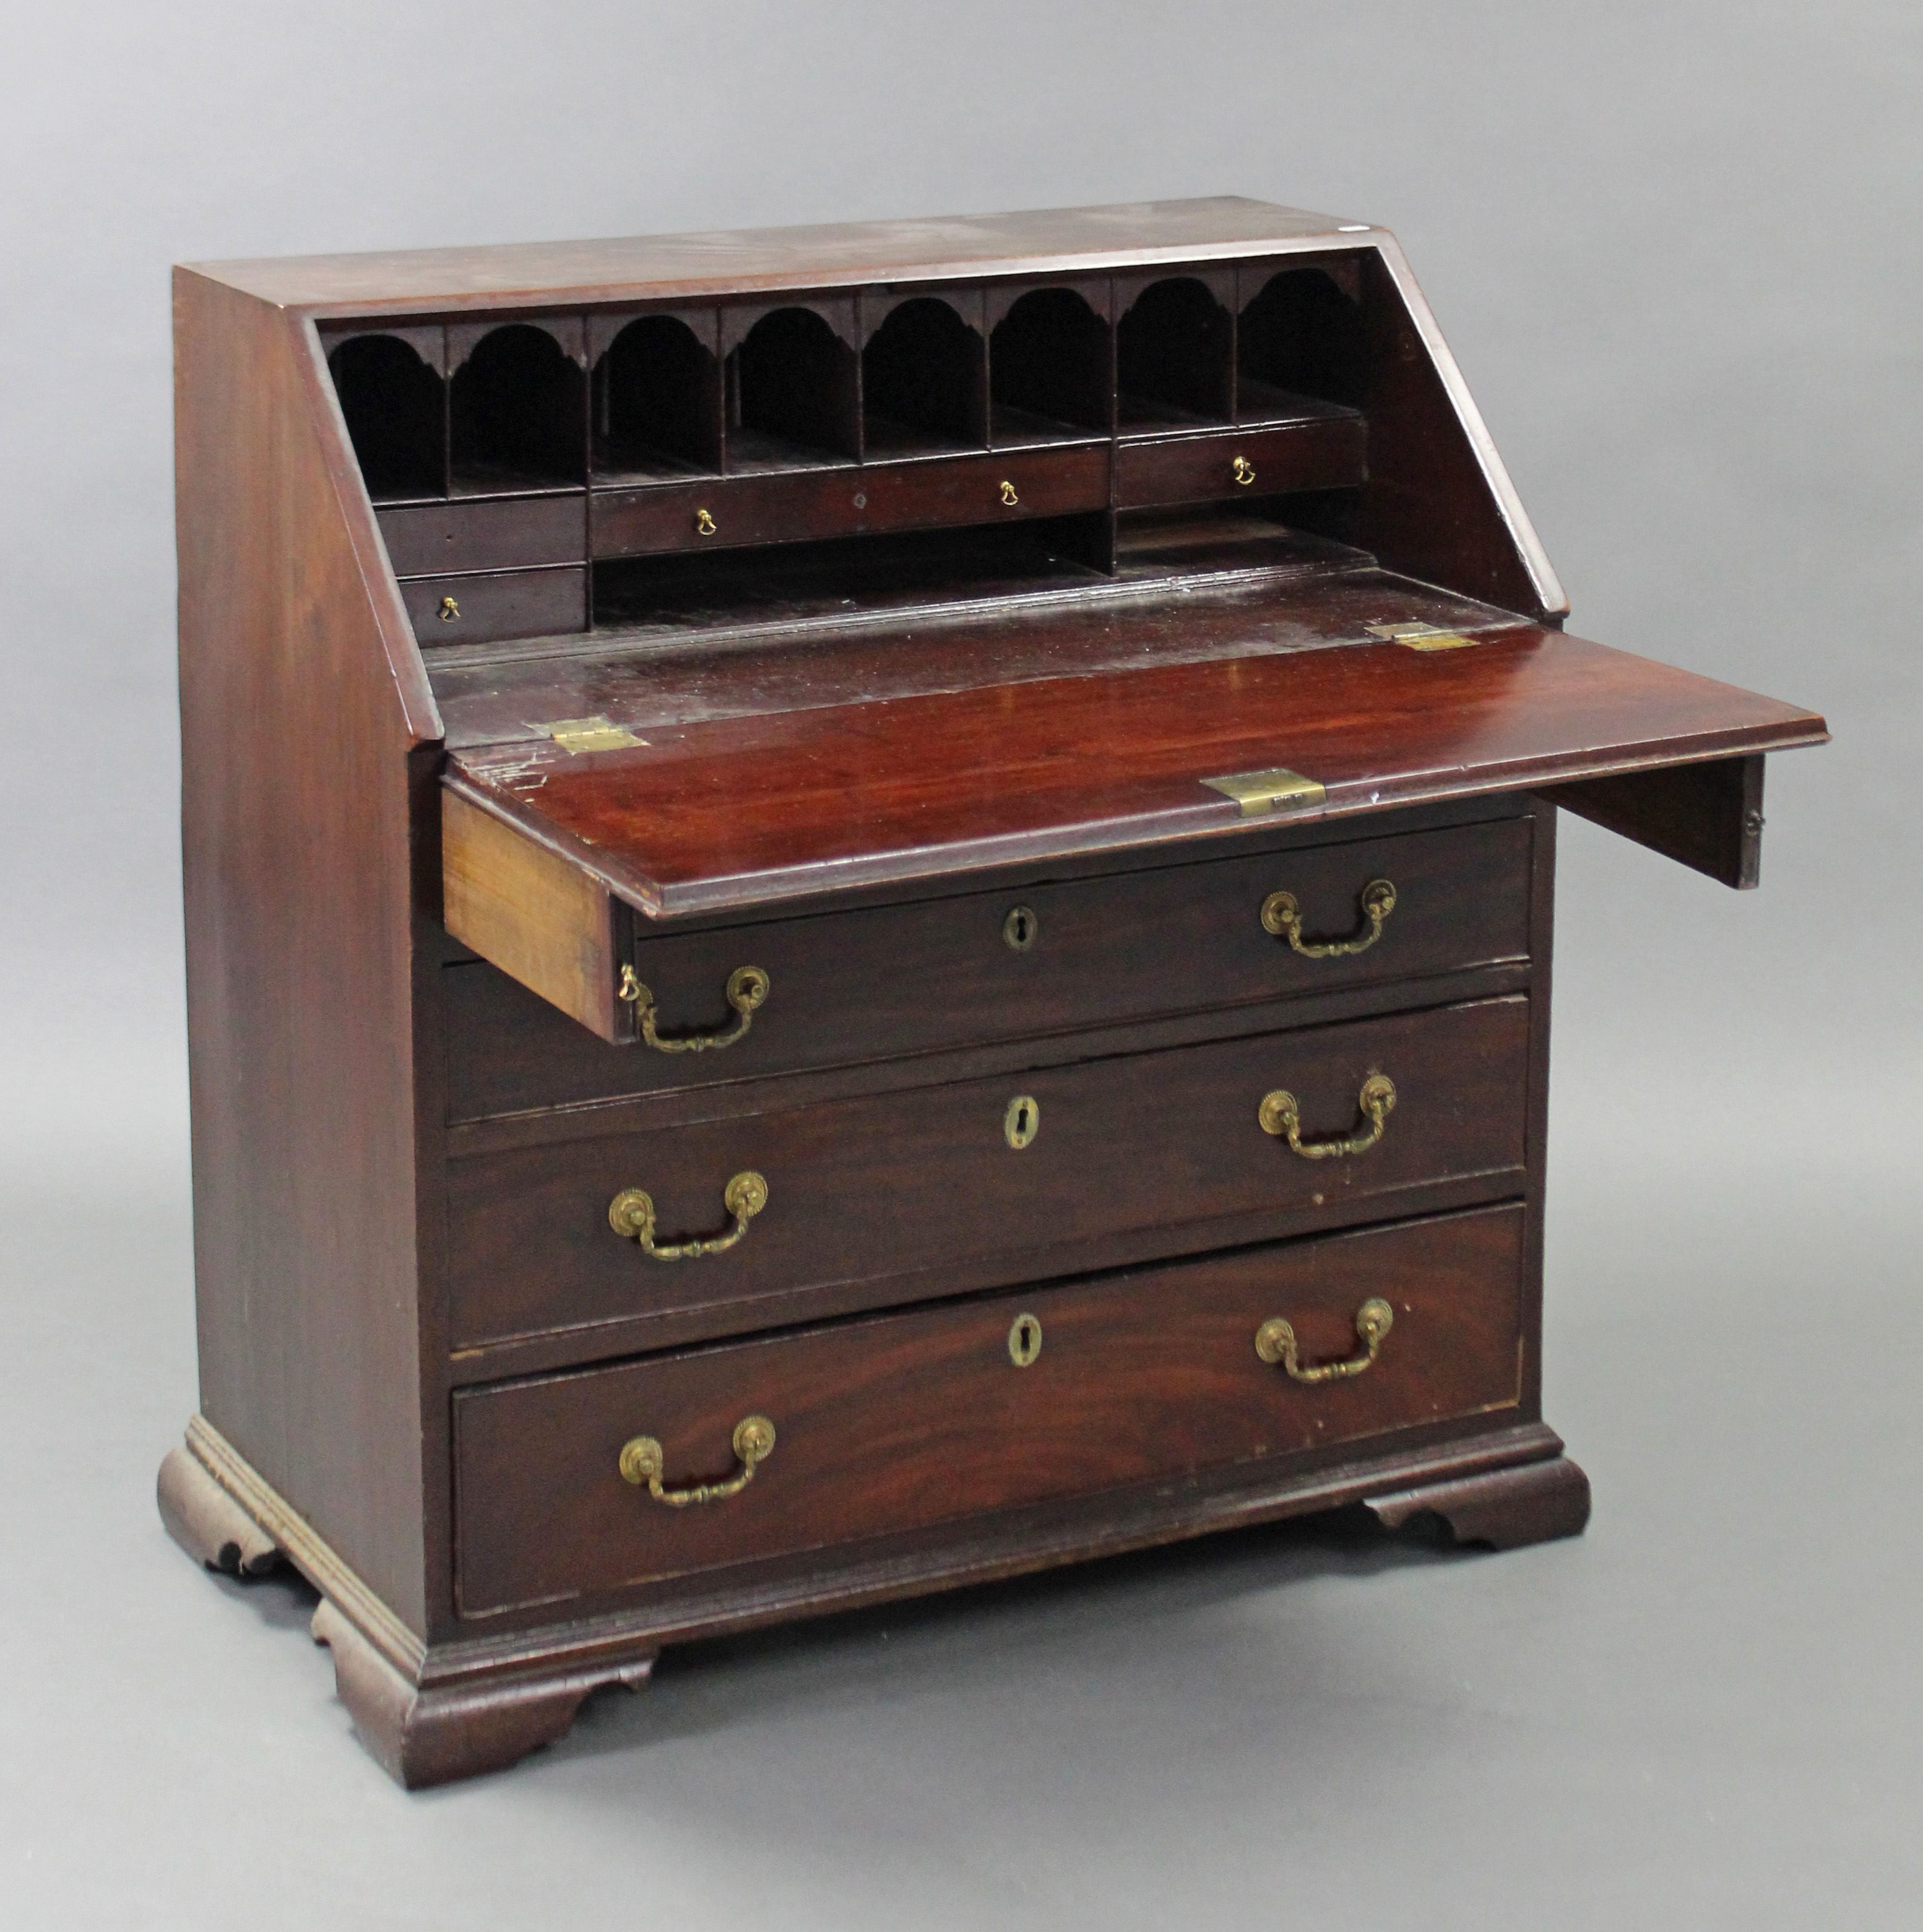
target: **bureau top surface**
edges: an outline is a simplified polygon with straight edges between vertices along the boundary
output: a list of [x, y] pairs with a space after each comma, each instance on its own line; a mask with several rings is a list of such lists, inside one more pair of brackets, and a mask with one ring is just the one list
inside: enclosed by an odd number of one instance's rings
[[[1290, 816], [1340, 815], [1821, 741], [1824, 721], [1809, 711], [1557, 632], [1377, 570], [1207, 588], [1173, 586], [957, 621], [965, 639], [923, 614], [820, 640], [808, 653], [758, 656], [753, 646], [686, 659], [538, 658], [442, 682], [452, 784], [652, 915], [691, 914], [1226, 830], [1244, 821], [1241, 806], [1207, 782], [1280, 766], [1316, 782], [1327, 794]], [[610, 736], [566, 744], [554, 731], [583, 724]], [[1414, 625], [1417, 646], [1371, 633]]]
[[364, 310], [436, 310], [548, 298], [578, 302], [646, 294], [668, 297], [1030, 272], [1048, 274], [1288, 249], [1316, 238], [1368, 234], [1370, 226], [1236, 196], [1012, 213], [604, 239], [211, 262], [188, 265], [192, 271], [278, 304], [346, 315]]

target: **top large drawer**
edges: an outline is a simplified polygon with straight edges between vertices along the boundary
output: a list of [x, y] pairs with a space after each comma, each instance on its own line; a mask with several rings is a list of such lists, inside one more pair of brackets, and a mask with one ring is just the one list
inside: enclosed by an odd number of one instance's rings
[[610, 1046], [504, 975], [476, 964], [446, 971], [449, 1112], [454, 1120], [1049, 1034], [1450, 972], [1527, 957], [1533, 819], [1516, 817], [1439, 830], [683, 934], [637, 937], [626, 952], [634, 1043]]

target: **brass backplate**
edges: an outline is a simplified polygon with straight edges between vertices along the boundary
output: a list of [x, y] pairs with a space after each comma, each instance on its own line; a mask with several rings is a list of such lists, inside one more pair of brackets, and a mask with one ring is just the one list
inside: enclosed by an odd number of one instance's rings
[[1256, 815], [1285, 808], [1322, 805], [1326, 800], [1326, 788], [1320, 782], [1285, 767], [1202, 779], [1202, 783], [1238, 802], [1244, 815]]

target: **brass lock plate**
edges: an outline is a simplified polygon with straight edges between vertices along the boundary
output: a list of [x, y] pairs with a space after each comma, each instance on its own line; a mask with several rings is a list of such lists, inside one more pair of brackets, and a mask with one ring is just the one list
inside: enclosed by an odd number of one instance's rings
[[1039, 1103], [1031, 1095], [1017, 1095], [1009, 1103], [1004, 1115], [1004, 1136], [1010, 1148], [1020, 1151], [1030, 1144], [1039, 1133], [1040, 1117]]
[[1030, 1313], [1018, 1314], [1011, 1326], [1007, 1339], [1008, 1354], [1016, 1366], [1024, 1368], [1032, 1364], [1038, 1357], [1042, 1348], [1042, 1328], [1038, 1319]]
[[1002, 936], [1006, 944], [1016, 952], [1024, 952], [1032, 948], [1038, 935], [1039, 925], [1034, 910], [1024, 904], [1011, 908], [1003, 922]]

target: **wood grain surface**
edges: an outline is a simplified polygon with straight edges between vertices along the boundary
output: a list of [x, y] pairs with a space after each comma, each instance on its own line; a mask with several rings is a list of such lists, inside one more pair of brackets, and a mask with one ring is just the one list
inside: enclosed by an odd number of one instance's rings
[[1214, 776], [1284, 766], [1323, 784], [1330, 816], [1821, 742], [1822, 719], [1801, 709], [1559, 632], [1528, 626], [1504, 629], [1468, 648], [1421, 652], [1390, 641], [1094, 675], [653, 729], [638, 748], [580, 756], [528, 741], [463, 750], [450, 759], [450, 784], [547, 839], [630, 904], [652, 916], [774, 902], [830, 885], [913, 878], [1216, 830], [1238, 822], [1238, 807], [1202, 782]]
[[183, 860], [201, 1403], [206, 1413], [413, 1628], [424, 1628], [430, 1590], [422, 1380], [439, 1372], [431, 1348], [424, 1370], [417, 1299], [423, 1205], [416, 1158], [441, 1107], [430, 1060], [425, 1106], [415, 1052], [421, 994], [435, 992], [434, 973], [416, 978], [428, 932], [416, 919], [417, 836], [424, 800], [415, 747], [439, 724], [397, 607], [369, 596], [379, 546], [311, 332], [235, 291], [183, 272], [176, 280]]
[[[788, 1553], [1240, 1461], [1282, 1456], [1516, 1403], [1522, 1214], [1510, 1207], [979, 1300], [462, 1395], [456, 1400], [460, 1606], [465, 1616], [610, 1592], [662, 1576]], [[751, 1414], [773, 1420], [776, 1446], [746, 1489], [722, 1501], [676, 1510], [619, 1474], [622, 1444], [644, 1432], [662, 1443], [669, 1486], [725, 1478], [735, 1467], [731, 1432]], [[1378, 1295], [1391, 1302], [1395, 1324], [1361, 1376], [1311, 1387], [1256, 1355], [1255, 1331], [1274, 1316], [1288, 1320], [1310, 1364], [1355, 1356], [1357, 1310]], [[1024, 1368], [1010, 1359], [1010, 1328], [1023, 1315], [1040, 1330], [1040, 1354]]]
[[[664, 1130], [566, 1140], [451, 1162], [449, 1290], [454, 1340], [461, 1346], [790, 1293], [813, 1286], [932, 1274], [990, 1257], [1001, 1280], [1074, 1270], [1076, 1246], [1128, 1228], [1159, 1228], [1172, 1253], [1232, 1239], [1236, 1219], [1340, 1202], [1353, 1218], [1417, 1211], [1424, 1187], [1473, 1178], [1490, 1199], [1519, 1192], [1522, 1184], [1528, 1000], [1514, 996], [1442, 1009], [758, 1112], [753, 1088], [729, 1090], [712, 1117]], [[663, 1243], [720, 1235], [732, 1225], [722, 1197], [731, 1176], [747, 1170], [764, 1176], [770, 1198], [743, 1239], [724, 1252], [672, 1262], [654, 1258], [610, 1228], [609, 1202], [623, 1189], [642, 1188], [653, 1198]], [[1258, 1104], [1272, 1088], [1292, 1091], [1311, 1140], [1354, 1133], [1362, 1082], [1378, 1072], [1394, 1080], [1398, 1096], [1378, 1146], [1354, 1158], [1302, 1159], [1258, 1124]], [[1004, 1138], [1007, 1108], [1024, 1094], [1040, 1107], [1040, 1133], [1018, 1151]]]
[[311, 306], [340, 316], [370, 309], [452, 310], [512, 302], [617, 298], [644, 287], [659, 300], [758, 290], [842, 287], [1003, 273], [1054, 275], [1186, 256], [1234, 256], [1334, 237], [1337, 219], [1235, 196], [982, 216], [960, 216], [663, 236], [202, 262], [196, 268], [274, 304]]
[[[449, 929], [580, 1024], [566, 1024], [496, 971], [463, 965], [447, 972], [447, 1060], [451, 1119], [712, 1084], [1439, 974], [1528, 958], [1531, 818], [1161, 868], [679, 934], [643, 932], [629, 956], [656, 1001], [658, 1030], [671, 1040], [728, 1031], [734, 1021], [724, 993], [732, 971], [752, 964], [769, 974], [770, 992], [746, 1036], [722, 1050], [674, 1053], [602, 1044], [616, 1022], [625, 1040], [634, 1030], [606, 1000], [616, 979], [605, 897], [508, 886], [488, 896], [488, 928], [475, 925], [453, 874], [472, 833], [586, 884], [583, 876], [452, 794], [447, 802]], [[1355, 956], [1306, 958], [1262, 926], [1260, 910], [1268, 893], [1287, 889], [1300, 904], [1307, 944], [1367, 934], [1359, 899], [1377, 878], [1393, 883], [1397, 900], [1378, 941]], [[550, 928], [561, 976], [517, 950]], [[1004, 930], [1019, 909], [1028, 925], [1023, 950], [1010, 946]], [[597, 1006], [578, 964], [598, 956]]]

